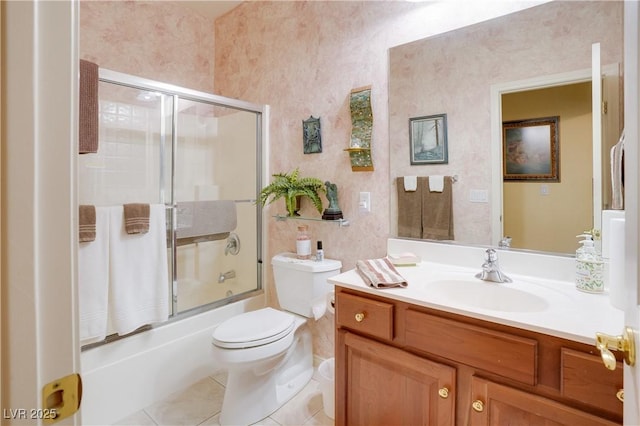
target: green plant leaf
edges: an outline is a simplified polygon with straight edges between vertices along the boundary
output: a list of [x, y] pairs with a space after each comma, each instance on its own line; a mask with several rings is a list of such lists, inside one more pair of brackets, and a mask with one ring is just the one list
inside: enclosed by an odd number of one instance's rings
[[289, 173], [277, 173], [272, 175], [273, 181], [262, 189], [260, 193], [259, 202], [263, 206], [281, 198], [285, 198], [287, 211], [290, 216], [294, 215], [296, 204], [296, 196], [305, 196], [309, 198], [318, 212], [322, 214], [322, 201], [318, 193], [326, 191], [322, 180], [314, 177], [299, 177], [299, 169], [297, 168]]

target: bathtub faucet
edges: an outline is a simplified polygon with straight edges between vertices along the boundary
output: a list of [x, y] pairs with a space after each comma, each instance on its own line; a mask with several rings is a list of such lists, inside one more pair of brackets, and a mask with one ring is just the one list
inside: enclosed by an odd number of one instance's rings
[[220, 273], [218, 280], [218, 283], [224, 283], [226, 279], [231, 279], [236, 277], [236, 273], [235, 270], [231, 270], [224, 273]]
[[508, 283], [513, 281], [503, 273], [500, 269], [498, 263], [498, 258], [496, 250], [492, 249], [487, 249], [485, 255], [485, 261], [482, 266], [482, 271], [474, 276], [477, 278], [486, 281], [490, 281], [500, 283]]

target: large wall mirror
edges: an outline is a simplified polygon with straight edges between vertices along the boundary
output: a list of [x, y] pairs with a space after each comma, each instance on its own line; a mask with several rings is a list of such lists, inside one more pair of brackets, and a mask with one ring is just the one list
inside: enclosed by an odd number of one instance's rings
[[[609, 152], [620, 136], [623, 120], [621, 105], [623, 41], [622, 26], [623, 2], [585, 2], [553, 1], [485, 22], [392, 48], [390, 52], [389, 98], [391, 234], [398, 236], [397, 179], [406, 176], [450, 175], [458, 177], [452, 188], [454, 241], [467, 244], [496, 245], [501, 235], [513, 232], [512, 247], [559, 253], [573, 253], [576, 246], [576, 235], [594, 227], [593, 199], [605, 210], [610, 204]], [[522, 127], [529, 127], [532, 120], [557, 116], [558, 150], [556, 156], [557, 176], [549, 178], [523, 173], [522, 179], [504, 179], [503, 149], [495, 148], [492, 138], [497, 125], [501, 130], [504, 122], [523, 122]], [[409, 125], [411, 118], [447, 114], [448, 163], [411, 165]], [[592, 114], [602, 120], [601, 167], [593, 167]], [[593, 86], [591, 77], [593, 43], [598, 43], [603, 78]], [[602, 87], [603, 107], [594, 111], [592, 105], [592, 86]], [[501, 203], [491, 202], [497, 197]]]

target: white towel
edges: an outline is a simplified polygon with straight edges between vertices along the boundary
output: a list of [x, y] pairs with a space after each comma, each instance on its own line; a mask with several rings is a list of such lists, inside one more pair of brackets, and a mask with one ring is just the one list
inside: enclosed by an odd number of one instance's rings
[[429, 188], [430, 192], [443, 192], [444, 186], [444, 176], [442, 175], [431, 175], [433, 176], [429, 176]]
[[417, 176], [404, 176], [404, 190], [407, 192], [413, 192], [417, 190]]
[[612, 306], [621, 310], [625, 310], [626, 303], [625, 262], [625, 218], [616, 218], [611, 220], [610, 228], [611, 232], [609, 238], [609, 249], [610, 257], [608, 282], [609, 292], [609, 299]]
[[78, 283], [79, 305], [79, 328], [81, 344], [85, 344], [102, 340], [106, 337], [108, 318], [109, 251], [109, 207], [96, 207], [96, 236], [95, 241], [79, 243], [78, 252]]
[[611, 208], [615, 210], [620, 210], [624, 209], [624, 197], [623, 176], [623, 160], [625, 136], [624, 129], [617, 144], [612, 147], [610, 152], [611, 170], [612, 192], [612, 203]]
[[145, 234], [127, 234], [124, 225], [123, 206], [110, 207], [110, 245], [109, 249], [110, 265], [110, 307], [111, 321], [116, 332], [121, 335], [129, 333], [144, 325], [167, 320], [169, 311], [168, 300], [169, 283], [166, 239], [165, 206], [160, 204], [150, 205], [149, 232]]

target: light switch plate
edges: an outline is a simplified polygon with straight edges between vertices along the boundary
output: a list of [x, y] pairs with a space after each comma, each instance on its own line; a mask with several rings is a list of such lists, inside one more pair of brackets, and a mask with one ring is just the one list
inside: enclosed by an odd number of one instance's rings
[[370, 212], [371, 210], [371, 196], [370, 192], [360, 192], [359, 195], [359, 211], [362, 212]]

